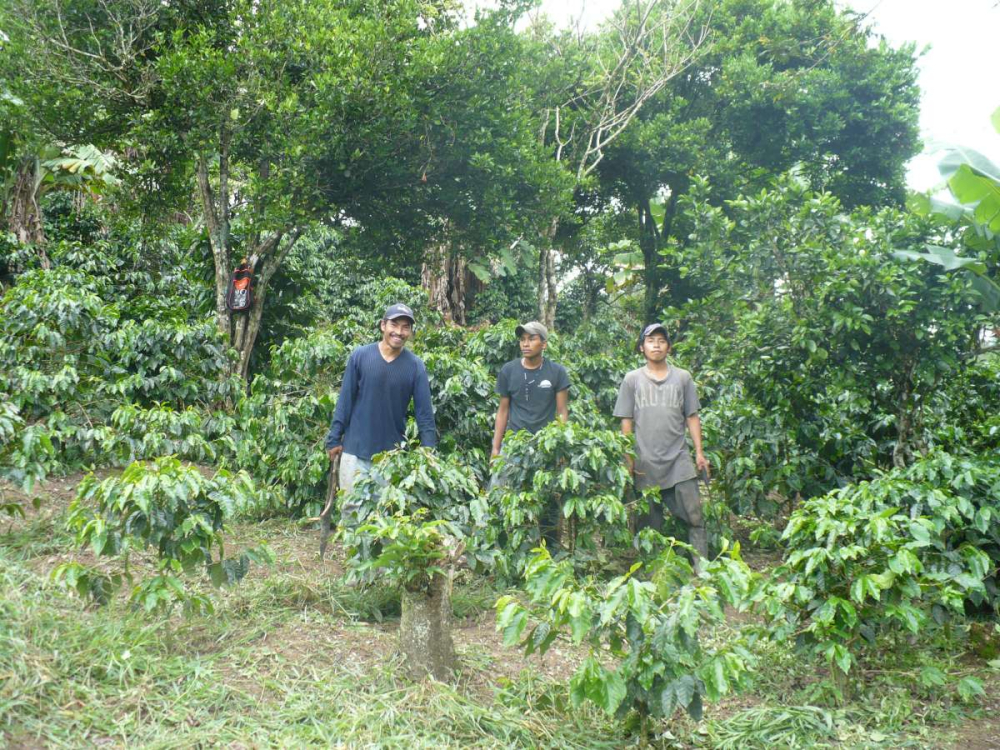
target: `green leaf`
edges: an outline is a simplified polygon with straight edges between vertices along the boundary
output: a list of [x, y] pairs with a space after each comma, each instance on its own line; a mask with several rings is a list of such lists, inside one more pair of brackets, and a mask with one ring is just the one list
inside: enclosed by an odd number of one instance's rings
[[489, 267], [479, 262], [472, 261], [467, 264], [467, 268], [474, 274], [479, 281], [485, 284], [490, 282], [492, 278], [492, 274]]
[[947, 676], [940, 668], [933, 666], [926, 666], [921, 669], [920, 678], [921, 684], [926, 687], [935, 687], [943, 685], [947, 682]]
[[676, 696], [677, 705], [685, 708], [689, 707], [696, 693], [697, 684], [694, 676], [690, 675], [685, 675], [672, 682]]
[[687, 706], [687, 713], [696, 721], [700, 721], [703, 717], [703, 704], [701, 695], [697, 692], [695, 692]]
[[914, 251], [901, 250], [892, 252], [894, 257], [904, 260], [923, 260], [940, 266], [949, 271], [964, 269], [970, 270], [977, 274], [984, 274], [987, 270], [986, 264], [977, 259], [958, 256], [949, 248], [931, 245], [927, 245], [927, 252], [921, 253]]
[[589, 657], [571, 679], [571, 696], [575, 705], [579, 706], [584, 698], [598, 705], [610, 715], [614, 715], [627, 693], [625, 682], [621, 675], [617, 672], [608, 670], [593, 657]]
[[976, 678], [971, 676], [965, 676], [957, 685], [958, 692], [963, 701], [971, 702], [977, 698], [983, 697], [985, 693], [982, 683]]
[[651, 215], [654, 221], [658, 226], [662, 226], [665, 215], [666, 207], [664, 200], [651, 199], [649, 203]]
[[[1000, 182], [1000, 169], [989, 159], [974, 149], [963, 147], [953, 147], [947, 151], [939, 161], [938, 168], [942, 176], [950, 181], [951, 177], [964, 166], [989, 178], [996, 182]], [[958, 200], [963, 200], [957, 195]]]
[[669, 719], [673, 714], [678, 706], [678, 702], [675, 682], [671, 682], [664, 687], [660, 695], [660, 711], [663, 717]]

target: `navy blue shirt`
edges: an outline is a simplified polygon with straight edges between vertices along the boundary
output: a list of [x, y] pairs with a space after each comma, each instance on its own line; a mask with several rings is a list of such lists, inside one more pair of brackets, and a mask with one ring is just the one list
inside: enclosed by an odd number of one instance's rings
[[408, 406], [412, 397], [421, 444], [430, 447], [437, 446], [437, 435], [426, 368], [421, 359], [405, 348], [391, 363], [384, 360], [377, 343], [356, 348], [349, 357], [340, 394], [325, 445], [327, 449], [343, 445], [344, 452], [369, 461], [376, 454], [397, 447], [404, 439]]

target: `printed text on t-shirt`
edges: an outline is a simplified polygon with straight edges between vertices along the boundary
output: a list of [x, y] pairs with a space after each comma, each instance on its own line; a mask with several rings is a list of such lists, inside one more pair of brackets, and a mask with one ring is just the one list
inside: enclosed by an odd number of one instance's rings
[[639, 409], [654, 406], [659, 406], [679, 408], [683, 407], [683, 395], [681, 389], [673, 385], [667, 385], [656, 387], [650, 384], [640, 383], [637, 388], [635, 408]]

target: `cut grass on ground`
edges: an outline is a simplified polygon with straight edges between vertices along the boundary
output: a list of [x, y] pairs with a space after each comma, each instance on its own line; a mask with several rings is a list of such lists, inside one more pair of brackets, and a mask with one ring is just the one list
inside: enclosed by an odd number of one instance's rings
[[[211, 617], [157, 618], [131, 610], [121, 597], [104, 609], [93, 608], [47, 581], [55, 564], [83, 556], [63, 529], [63, 517], [73, 482], [63, 479], [39, 510], [0, 531], [0, 745], [25, 748], [94, 745], [155, 748], [308, 746], [457, 747], [618, 747], [635, 742], [623, 725], [589, 706], [574, 710], [568, 702], [567, 682], [584, 653], [559, 643], [540, 661], [503, 647], [494, 627], [492, 605], [498, 593], [485, 580], [466, 575], [455, 591], [456, 638], [462, 669], [455, 686], [406, 681], [395, 649], [399, 596], [384, 588], [355, 589], [341, 584], [339, 549], [326, 561], [318, 560], [316, 531], [285, 520], [236, 524], [227, 536], [227, 550], [267, 542], [277, 559], [271, 568], [255, 568], [241, 585], [217, 594], [217, 612]], [[910, 675], [926, 662], [981, 676], [987, 685], [986, 707], [995, 704], [1000, 688], [983, 664], [950, 665], [948, 650], [893, 654], [850, 704], [835, 707], [823, 689], [822, 668], [805, 663], [784, 645], [761, 641], [755, 649], [761, 661], [752, 691], [708, 707], [700, 725], [682, 717], [660, 726], [662, 747], [746, 748], [849, 747], [960, 747], [971, 750], [1000, 747], [986, 712], [956, 700], [953, 687], [921, 692]], [[733, 637], [726, 630], [711, 637]]]

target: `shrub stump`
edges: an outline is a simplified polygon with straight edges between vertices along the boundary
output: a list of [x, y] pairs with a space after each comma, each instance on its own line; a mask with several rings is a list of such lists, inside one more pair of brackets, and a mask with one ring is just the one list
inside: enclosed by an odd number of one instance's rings
[[422, 679], [428, 676], [440, 681], [449, 681], [457, 664], [452, 636], [452, 618], [451, 605], [452, 577], [450, 573], [445, 575], [432, 575], [429, 588], [416, 591], [403, 590], [400, 630], [400, 647], [405, 659], [407, 673], [413, 679]]

